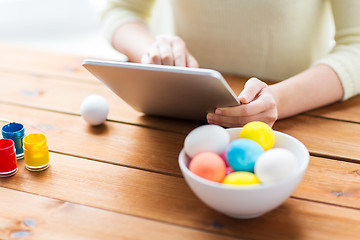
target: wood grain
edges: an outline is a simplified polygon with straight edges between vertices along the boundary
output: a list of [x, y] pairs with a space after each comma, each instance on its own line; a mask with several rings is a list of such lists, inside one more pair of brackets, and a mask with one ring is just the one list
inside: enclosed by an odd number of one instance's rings
[[325, 119], [303, 115], [299, 115], [295, 117], [283, 120], [277, 121], [274, 126], [274, 129], [288, 134], [296, 138], [305, 144], [306, 146], [313, 154], [335, 158], [344, 159], [350, 159], [348, 160], [359, 162], [360, 158], [360, 150], [359, 146], [360, 138], [360, 134], [354, 134], [360, 132], [360, 124], [347, 122], [337, 121], [329, 119]]
[[94, 77], [85, 69], [81, 65], [81, 61], [86, 57], [58, 53], [40, 50], [13, 44], [0, 43], [0, 70], [6, 72], [11, 72], [22, 73], [30, 75], [34, 75], [57, 76], [86, 81], [96, 81]]
[[[174, 119], [165, 118], [150, 116], [146, 116], [141, 113], [134, 110], [116, 95], [101, 83], [99, 82], [86, 83], [77, 81], [73, 81], [65, 78], [53, 78], [41, 76], [31, 76], [13, 73], [4, 73], [0, 72], [0, 85], [7, 87], [0, 88], [0, 101], [3, 102], [38, 108], [47, 109], [53, 111], [57, 111], [80, 115], [80, 107], [84, 98], [92, 94], [98, 94], [106, 98], [109, 104], [109, 120], [124, 122], [177, 132], [187, 133], [194, 128], [205, 123]], [[71, 98], [71, 102], [66, 100]]]
[[[58, 53], [54, 53], [11, 44], [0, 43], [0, 52], [2, 53], [0, 56], [0, 71], [4, 72], [21, 73], [34, 76], [63, 77], [74, 80], [88, 81], [93, 82], [98, 82], [98, 80], [84, 68], [81, 65], [81, 61], [88, 57], [84, 56], [77, 56]], [[359, 114], [360, 112], [360, 95], [347, 101], [334, 104], [307, 112], [311, 115], [355, 122], [360, 122]], [[225, 74], [223, 75], [236, 94], [240, 94], [245, 82], [248, 77]]]
[[0, 202], [0, 239], [14, 239], [59, 240], [70, 239], [74, 240], [79, 239], [95, 240], [102, 239], [205, 239], [233, 239], [233, 238], [211, 233], [150, 220], [90, 207], [65, 201], [35, 195], [4, 188], [0, 188], [0, 192], [2, 199]]
[[329, 118], [338, 119], [342, 120], [355, 122], [360, 123], [360, 96], [356, 96], [344, 102], [341, 102], [324, 107], [308, 112], [308, 115], [319, 116]]
[[181, 134], [146, 128], [125, 124], [121, 124], [110, 122], [98, 127], [90, 127], [81, 117], [53, 112], [0, 104], [1, 117], [22, 123], [27, 134], [39, 132], [45, 134], [48, 140], [49, 149], [54, 151], [82, 157], [95, 159], [103, 161], [156, 171], [180, 175], [180, 171], [177, 166], [177, 157], [183, 145], [185, 135]]
[[[181, 150], [186, 134], [168, 132], [162, 135], [151, 129], [133, 128], [126, 124], [118, 124], [111, 122], [107, 122], [104, 126], [96, 127], [89, 127], [81, 117], [59, 113], [2, 104], [0, 104], [1, 117], [20, 122], [26, 126], [29, 132], [43, 130], [44, 134], [48, 136], [49, 140], [54, 147], [52, 150], [80, 156], [87, 156], [88, 154], [95, 159], [107, 159], [115, 162], [119, 162], [119, 156], [114, 156], [113, 151], [121, 146], [126, 148], [128, 152], [135, 151], [141, 151], [133, 155], [138, 156], [138, 163], [145, 168], [148, 168], [142, 159], [149, 159], [162, 158], [167, 159], [171, 158], [176, 159], [179, 151]], [[360, 142], [360, 135], [353, 133], [360, 132], [360, 124], [323, 119], [303, 115], [292, 118], [279, 121], [275, 124], [274, 129], [288, 134], [298, 139], [303, 142], [312, 154], [356, 161], [360, 161], [360, 149], [357, 144]], [[84, 146], [92, 147], [95, 149], [99, 146], [103, 147], [102, 153], [94, 151], [90, 154]], [[156, 164], [161, 170], [173, 173], [179, 173], [173, 169], [167, 168], [160, 164]], [[146, 149], [154, 153], [150, 156], [142, 153], [142, 149]], [[160, 148], [165, 149], [169, 149], [167, 156], [162, 156], [163, 152]], [[126, 160], [121, 163], [128, 164]], [[105, 156], [108, 154], [112, 156]]]
[[[99, 161], [117, 164], [152, 171], [182, 176], [178, 167], [177, 158], [186, 135], [167, 132], [159, 130], [142, 128], [137, 126], [107, 122], [106, 125], [96, 128], [89, 127], [80, 117], [70, 116], [63, 114], [4, 105], [0, 104], [0, 110], [5, 117], [15, 119], [15, 115], [24, 125], [27, 133], [38, 132], [44, 133], [47, 137], [49, 145], [49, 149], [53, 151], [86, 158], [90, 158]], [[310, 178], [319, 178], [319, 182], [310, 182], [303, 189], [311, 189], [295, 196], [314, 200], [328, 202], [353, 207], [360, 207], [356, 200], [360, 197], [357, 189], [359, 184], [358, 165], [344, 162], [327, 160], [317, 165]], [[345, 178], [345, 176], [352, 176], [347, 185], [339, 185], [338, 178]], [[335, 173], [339, 166], [349, 166], [341, 172]], [[326, 172], [320, 175], [325, 170], [321, 168], [330, 168], [332, 172]], [[304, 138], [306, 146], [313, 143], [308, 144]], [[288, 129], [282, 130], [287, 131], [292, 132]], [[352, 123], [342, 123], [347, 125]], [[309, 117], [302, 116], [304, 119]], [[321, 139], [317, 141], [326, 141]], [[348, 128], [344, 127], [344, 131]]]
[[[360, 136], [360, 96], [349, 100], [314, 110], [292, 118], [277, 121], [273, 129], [292, 135], [303, 142], [312, 154], [309, 166], [301, 183], [292, 195], [283, 205], [259, 218], [247, 220], [232, 219], [214, 211], [203, 204], [191, 191], [182, 177], [178, 167], [177, 158], [187, 132], [201, 124], [194, 122], [145, 116], [133, 110], [105, 87], [81, 66], [82, 57], [46, 52], [4, 44], [0, 44], [0, 104], [0, 119], [8, 119], [25, 124], [26, 133], [41, 132], [47, 136], [50, 150], [51, 162], [50, 168], [42, 172], [30, 172], [25, 169], [23, 160], [19, 161], [19, 171], [14, 177], [0, 178], [0, 239], [203, 239], [228, 239], [232, 237], [248, 239], [357, 239], [360, 234], [360, 152], [359, 148]], [[109, 120], [100, 127], [89, 127], [79, 115], [80, 104], [83, 98], [93, 92], [108, 97], [110, 108]], [[236, 94], [240, 93], [247, 78], [226, 74], [226, 79]], [[0, 125], [6, 124], [0, 120]]]
[[[299, 234], [302, 240], [317, 236], [319, 240], [329, 238], [333, 236], [354, 239], [360, 230], [357, 226], [360, 222], [360, 216], [358, 210], [314, 202], [295, 199], [290, 198], [279, 208], [257, 219], [247, 220], [238, 220], [227, 217], [210, 209], [198, 200], [187, 186], [183, 178], [175, 177], [118, 166], [52, 153], [50, 168], [42, 172], [30, 172], [25, 169], [23, 160], [19, 162], [19, 172], [13, 177], [0, 180], [1, 186], [45, 196], [66, 202], [70, 202], [110, 211], [174, 224], [231, 236], [258, 239], [291, 239]], [[334, 184], [338, 186], [344, 184], [351, 188], [357, 188], [356, 176], [349, 176], [340, 183], [334, 178], [328, 180], [329, 185]], [[314, 183], [305, 182], [301, 184], [313, 184], [310, 190], [314, 190], [321, 185]], [[332, 174], [333, 169], [322, 172], [324, 176]], [[349, 170], [352, 166], [348, 164], [343, 168]], [[317, 190], [314, 195], [322, 195], [321, 191]], [[309, 173], [316, 173], [319, 169], [314, 169]], [[306, 178], [322, 178], [315, 175]], [[256, 226], [261, 226], [262, 231], [258, 231]], [[337, 198], [337, 203], [342, 202], [341, 198]], [[332, 229], [333, 224], [337, 225], [336, 229]], [[323, 160], [314, 165], [319, 166]], [[316, 157], [311, 161], [319, 161]], [[359, 204], [353, 201], [352, 205]]]
[[356, 163], [352, 163], [316, 157], [311, 157], [310, 162], [303, 179], [296, 190], [291, 196], [304, 199], [324, 202], [337, 205], [345, 206], [358, 209], [360, 210], [360, 164]]
[[[29, 106], [75, 114], [80, 114], [80, 107], [82, 99], [93, 92], [107, 97], [110, 104], [110, 112], [109, 119], [158, 129], [162, 129], [186, 134], [196, 127], [204, 123], [196, 123], [188, 121], [174, 120], [147, 116], [143, 116], [129, 107], [129, 106], [104, 86], [100, 84], [88, 84], [41, 77], [37, 78], [11, 74], [0, 74], [0, 83], [4, 84], [10, 79], [14, 79], [8, 83], [6, 88], [1, 89], [0, 93], [5, 102], [20, 104], [25, 106]], [[360, 131], [360, 125], [346, 122], [335, 121], [302, 115], [291, 118], [277, 121], [273, 129], [287, 133], [297, 138], [305, 144], [312, 153], [327, 156], [332, 155], [337, 158], [349, 158], [360, 159], [360, 150], [357, 143], [360, 142], [360, 135], [352, 133]], [[71, 101], [65, 101], [65, 99], [71, 99]]]

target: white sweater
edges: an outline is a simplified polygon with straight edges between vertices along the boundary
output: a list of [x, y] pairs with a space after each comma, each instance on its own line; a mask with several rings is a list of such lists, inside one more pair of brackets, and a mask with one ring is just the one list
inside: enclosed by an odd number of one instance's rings
[[[261, 79], [280, 81], [290, 77], [306, 69], [313, 64], [326, 64], [333, 68], [340, 78], [344, 89], [344, 100], [360, 93], [360, 0], [172, 0], [174, 33], [184, 39], [189, 50], [198, 61], [201, 67], [210, 68], [226, 73], [231, 73], [246, 76], [255, 76]], [[155, 0], [110, 0], [103, 16], [103, 25], [106, 36], [110, 40], [116, 28], [127, 22], [134, 21], [146, 22], [150, 18]], [[335, 46], [330, 43], [334, 38], [331, 29], [336, 25]]]

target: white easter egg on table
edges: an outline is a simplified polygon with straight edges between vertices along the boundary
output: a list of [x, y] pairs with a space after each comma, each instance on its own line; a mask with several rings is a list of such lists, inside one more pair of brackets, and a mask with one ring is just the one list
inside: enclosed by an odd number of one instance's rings
[[99, 95], [95, 94], [86, 97], [82, 102], [80, 110], [82, 118], [91, 125], [94, 126], [102, 124], [106, 119], [109, 111], [109, 108], [107, 100], [103, 97]]
[[273, 148], [263, 153], [256, 161], [254, 169], [255, 174], [262, 183], [269, 183], [276, 182], [291, 176], [296, 171], [297, 165], [297, 161], [296, 157], [293, 153], [286, 149], [280, 148]]
[[229, 143], [230, 139], [229, 133], [223, 128], [219, 126], [215, 125], [204, 125], [194, 129], [189, 133], [185, 139], [184, 144], [184, 149], [187, 155], [193, 158], [197, 154], [203, 152], [212, 152], [217, 154], [221, 154], [225, 149]]

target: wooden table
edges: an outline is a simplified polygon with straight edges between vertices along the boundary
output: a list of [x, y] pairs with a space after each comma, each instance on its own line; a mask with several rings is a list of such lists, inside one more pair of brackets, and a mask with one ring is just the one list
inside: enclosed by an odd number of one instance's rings
[[[0, 239], [202, 239], [360, 239], [360, 97], [276, 122], [274, 129], [294, 136], [305, 144], [311, 155], [310, 163], [304, 178], [292, 196], [279, 208], [256, 219], [238, 220], [227, 217], [208, 208], [194, 195], [186, 184], [178, 167], [177, 157], [187, 133], [202, 123], [144, 116], [133, 110], [85, 70], [81, 65], [82, 57], [51, 53], [0, 43], [0, 118], [23, 123], [27, 133], [43, 132], [48, 140], [51, 162], [50, 168], [42, 172], [30, 172], [25, 169], [23, 160], [18, 161], [19, 172], [14, 176], [0, 179]], [[95, 93], [105, 96], [110, 103], [110, 112], [107, 123], [99, 127], [89, 127], [79, 114], [80, 105], [84, 97]], [[245, 79], [227, 75], [227, 80], [238, 95]], [[7, 123], [1, 120], [1, 126]]]

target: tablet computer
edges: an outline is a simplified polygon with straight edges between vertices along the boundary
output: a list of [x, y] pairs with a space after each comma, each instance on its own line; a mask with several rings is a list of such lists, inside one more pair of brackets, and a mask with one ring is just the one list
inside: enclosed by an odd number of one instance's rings
[[91, 73], [134, 109], [145, 114], [152, 115], [195, 120], [206, 121], [206, 116], [208, 112], [213, 112], [218, 107], [234, 106], [239, 105], [239, 100], [235, 94], [219, 72], [215, 70], [158, 65], [96, 60], [87, 60], [82, 61], [83, 66]]

